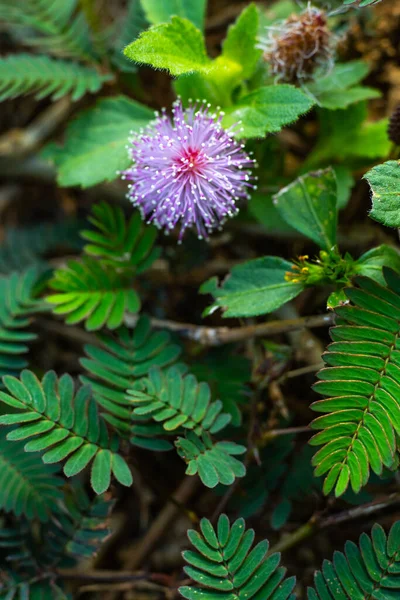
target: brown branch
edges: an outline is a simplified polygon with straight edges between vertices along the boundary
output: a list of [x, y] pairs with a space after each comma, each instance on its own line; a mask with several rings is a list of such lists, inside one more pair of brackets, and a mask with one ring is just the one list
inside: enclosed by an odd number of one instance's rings
[[72, 108], [72, 100], [67, 96], [55, 103], [45, 110], [29, 125], [23, 129], [12, 129], [0, 137], [0, 157], [16, 157], [28, 154], [36, 150], [59, 126], [68, 116]]
[[151, 579], [152, 575], [148, 573], [144, 572], [117, 571], [97, 569], [89, 569], [84, 571], [77, 569], [58, 569], [57, 574], [65, 580], [71, 581], [103, 583], [114, 582], [130, 582], [134, 581], [147, 580]]
[[173, 494], [167, 501], [163, 508], [153, 522], [151, 526], [143, 538], [128, 557], [125, 565], [125, 569], [133, 571], [139, 567], [159, 542], [173, 522], [184, 508], [187, 503], [197, 491], [200, 485], [200, 479], [196, 476], [186, 476]]
[[[210, 327], [154, 318], [149, 319], [153, 328], [166, 330], [174, 332], [184, 337], [198, 342], [206, 346], [218, 346], [229, 343], [244, 341], [253, 337], [265, 337], [298, 330], [306, 327], [310, 328], [328, 326], [332, 324], [334, 315], [330, 313], [320, 315], [301, 317], [296, 319], [276, 320], [260, 324], [234, 328], [222, 327]], [[93, 343], [97, 340], [94, 335], [77, 327], [67, 326], [60, 322], [46, 318], [39, 318], [36, 322], [41, 329], [69, 338], [80, 343]], [[135, 326], [139, 317], [135, 315], [125, 315], [125, 324], [131, 327]]]
[[394, 505], [400, 504], [400, 493], [396, 492], [386, 497], [377, 499], [369, 503], [340, 512], [324, 519], [318, 528], [322, 529], [338, 525], [344, 522], [351, 521], [359, 518], [363, 518]]
[[[229, 343], [244, 341], [253, 337], [261, 337], [274, 335], [299, 330], [307, 327], [310, 328], [328, 326], [332, 324], [334, 315], [328, 312], [327, 314], [302, 317], [295, 319], [268, 321], [269, 322], [237, 328], [200, 326], [186, 323], [181, 323], [173, 321], [156, 319], [151, 319], [152, 327], [165, 329], [176, 332], [184, 337], [194, 340], [206, 346], [217, 346]], [[135, 324], [138, 319], [127, 316], [125, 320], [126, 324], [131, 326]]]

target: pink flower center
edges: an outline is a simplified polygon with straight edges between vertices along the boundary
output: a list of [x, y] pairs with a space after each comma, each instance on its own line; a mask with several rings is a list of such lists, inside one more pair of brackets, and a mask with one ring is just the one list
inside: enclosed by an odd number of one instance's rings
[[197, 175], [201, 169], [207, 162], [205, 157], [201, 150], [192, 148], [189, 147], [181, 152], [180, 156], [175, 159], [176, 168], [178, 173], [182, 175]]

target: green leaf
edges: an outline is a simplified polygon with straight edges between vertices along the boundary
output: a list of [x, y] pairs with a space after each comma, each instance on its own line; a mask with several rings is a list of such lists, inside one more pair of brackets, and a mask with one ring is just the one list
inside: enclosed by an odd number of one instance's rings
[[222, 122], [225, 127], [234, 126], [241, 122], [240, 138], [264, 137], [266, 133], [281, 131], [282, 127], [294, 122], [303, 114], [309, 111], [313, 105], [313, 101], [302, 91], [291, 85], [283, 84], [264, 87], [258, 89], [240, 98], [239, 103], [225, 109], [226, 114]]
[[161, 2], [158, 0], [141, 0], [142, 5], [147, 19], [152, 25], [168, 22], [171, 16], [176, 16], [185, 18], [192, 22], [198, 29], [203, 30], [207, 0], [196, 0], [194, 3], [193, 0], [164, 0]]
[[356, 262], [355, 267], [355, 273], [366, 276], [371, 278], [382, 285], [385, 285], [385, 281], [383, 276], [382, 269], [385, 266], [392, 269], [397, 272], [400, 272], [400, 255], [397, 249], [384, 244], [365, 252]]
[[[111, 476], [111, 467], [112, 457], [110, 452], [106, 450], [100, 450], [96, 455], [93, 464], [91, 474], [91, 485], [96, 494], [102, 494], [109, 488]], [[132, 485], [132, 480], [130, 480], [129, 485]]]
[[353, 188], [355, 184], [355, 180], [352, 175], [351, 170], [344, 166], [340, 165], [337, 165], [332, 167], [336, 177], [337, 187], [337, 208], [340, 210], [345, 208], [350, 200], [352, 188]]
[[262, 541], [253, 547], [254, 530], [245, 530], [245, 522], [240, 518], [229, 527], [229, 521], [226, 515], [220, 515], [216, 531], [207, 519], [201, 519], [201, 534], [189, 529], [188, 538], [194, 547], [194, 551], [185, 551], [182, 556], [190, 566], [184, 567], [185, 572], [193, 581], [193, 585], [179, 588], [180, 595], [189, 600], [201, 599], [208, 600], [233, 600], [237, 599], [258, 600], [294, 600], [292, 593], [295, 585], [295, 578], [284, 579], [286, 570], [279, 566], [280, 554], [267, 555], [269, 544], [267, 540]]
[[322, 249], [330, 251], [336, 243], [337, 215], [337, 184], [335, 174], [331, 168], [301, 176], [274, 196], [274, 203], [281, 216], [293, 227], [318, 244]]
[[225, 90], [221, 94], [221, 88], [218, 81], [201, 73], [192, 73], [178, 78], [173, 81], [173, 86], [177, 95], [181, 97], [182, 102], [184, 106], [188, 105], [190, 100], [200, 98], [205, 100], [215, 106], [225, 106], [226, 97]]
[[376, 4], [382, 0], [344, 0], [344, 4], [345, 6], [357, 3], [357, 7], [360, 8], [366, 7], [371, 5]]
[[364, 61], [356, 60], [341, 64], [336, 64], [332, 70], [324, 76], [307, 85], [307, 89], [315, 96], [320, 106], [330, 110], [345, 109], [351, 104], [361, 101], [379, 97], [381, 95], [379, 91], [371, 88], [357, 85], [369, 72], [369, 66]]
[[337, 63], [327, 74], [308, 84], [308, 88], [313, 94], [318, 95], [335, 91], [336, 90], [346, 90], [357, 84], [366, 77], [370, 69], [369, 65], [364, 60], [354, 60], [344, 63]]
[[251, 195], [251, 199], [248, 206], [249, 213], [259, 221], [268, 231], [281, 232], [284, 234], [296, 234], [296, 230], [292, 227], [283, 219], [273, 203], [273, 194], [263, 194], [255, 192]]
[[368, 114], [366, 102], [358, 102], [343, 110], [334, 111], [322, 109], [318, 111], [320, 122], [320, 135], [317, 143], [303, 165], [304, 170], [309, 170], [321, 165], [325, 166], [333, 161], [344, 163], [348, 166], [360, 158], [373, 160], [387, 156], [390, 150], [390, 142], [387, 135], [387, 119], [370, 122], [366, 121]]
[[372, 208], [369, 214], [370, 217], [386, 226], [400, 228], [400, 161], [392, 160], [375, 167], [368, 172], [365, 176], [372, 190]]
[[218, 308], [222, 308], [224, 317], [247, 317], [270, 313], [298, 295], [305, 288], [302, 284], [294, 283], [285, 279], [285, 274], [292, 270], [292, 263], [278, 257], [266, 256], [234, 267], [228, 277], [223, 282], [219, 288], [217, 278], [210, 279], [201, 286], [200, 293], [211, 293], [215, 299], [214, 304], [206, 310], [206, 314], [210, 314]]
[[255, 4], [249, 4], [242, 12], [235, 23], [229, 27], [227, 36], [222, 45], [222, 57], [241, 66], [241, 77], [247, 79], [253, 74], [258, 61], [261, 56], [262, 51], [256, 48], [258, 29], [258, 10]]
[[88, 109], [78, 114], [77, 118], [67, 127], [65, 144], [53, 157], [58, 173], [58, 183], [62, 186], [72, 186], [79, 185], [83, 187], [88, 187], [104, 181], [113, 181], [118, 175], [118, 171], [126, 168], [131, 164], [126, 148], [130, 132], [139, 130], [147, 125], [154, 116], [153, 112], [146, 107], [124, 96], [118, 96], [111, 98], [101, 99], [94, 108]]
[[158, 69], [165, 69], [175, 76], [196, 72], [208, 73], [212, 67], [212, 62], [207, 56], [204, 39], [200, 30], [187, 19], [174, 16], [169, 23], [154, 26], [144, 32], [134, 41], [125, 48], [124, 54], [133, 61], [140, 64], [146, 64]]
[[333, 309], [340, 305], [347, 303], [347, 298], [344, 289], [340, 289], [332, 292], [329, 296], [326, 302], [326, 305], [328, 309]]
[[282, 528], [285, 524], [291, 512], [292, 508], [292, 504], [289, 499], [285, 498], [282, 502], [280, 502], [273, 512], [271, 518], [271, 525], [274, 530], [278, 530]]
[[[32, 441], [40, 451], [46, 451], [42, 457], [44, 463], [60, 462], [67, 459], [63, 472], [68, 476], [79, 473], [94, 459], [92, 470], [93, 486], [96, 492], [105, 491], [109, 485], [112, 467], [112, 461], [118, 447], [115, 439], [110, 441], [104, 420], [98, 415], [97, 406], [91, 395], [90, 386], [82, 387], [75, 393], [72, 379], [68, 374], [58, 378], [53, 371], [46, 372], [41, 382], [32, 372], [23, 370], [19, 379], [6, 375], [3, 380], [7, 393], [0, 391], [0, 402], [17, 409], [22, 412], [13, 412], [14, 422], [19, 423], [19, 427], [10, 431], [7, 435], [7, 440], [34, 438], [25, 445], [25, 451], [32, 451]], [[124, 486], [128, 482], [125, 471], [120, 467], [113, 471], [117, 478], [121, 473], [120, 481]], [[37, 417], [34, 423], [25, 424], [25, 414], [35, 413]], [[0, 424], [7, 423], [9, 415], [3, 412], [0, 418]], [[19, 406], [14, 406], [17, 399]], [[124, 461], [120, 457], [119, 462]]]
[[99, 91], [103, 83], [112, 79], [112, 75], [102, 75], [92, 68], [75, 63], [46, 56], [37, 56], [30, 54], [13, 54], [0, 58], [0, 101], [15, 98], [19, 96], [34, 93], [37, 100], [50, 96], [53, 101], [69, 94], [73, 101], [77, 101], [87, 93], [95, 93]]

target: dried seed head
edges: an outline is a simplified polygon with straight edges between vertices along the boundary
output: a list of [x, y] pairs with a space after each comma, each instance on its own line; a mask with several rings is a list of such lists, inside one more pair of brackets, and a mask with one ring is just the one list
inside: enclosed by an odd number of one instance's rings
[[292, 15], [280, 25], [267, 27], [267, 36], [260, 41], [259, 47], [264, 50], [264, 59], [269, 63], [271, 74], [276, 76], [277, 80], [293, 83], [305, 81], [311, 78], [317, 69], [326, 71], [333, 65], [334, 37], [327, 25], [327, 18], [325, 12], [309, 5], [301, 14]]
[[389, 120], [388, 132], [388, 136], [391, 141], [396, 145], [400, 145], [400, 104], [398, 104], [391, 116]]

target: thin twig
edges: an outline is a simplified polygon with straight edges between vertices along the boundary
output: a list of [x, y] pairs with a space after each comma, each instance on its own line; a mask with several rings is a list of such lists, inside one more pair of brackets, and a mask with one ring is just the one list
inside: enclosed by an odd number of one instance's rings
[[289, 371], [280, 376], [277, 380], [278, 384], [284, 383], [286, 380], [298, 377], [306, 374], [313, 373], [319, 370], [324, 367], [324, 362], [319, 362]]
[[285, 536], [270, 549], [270, 553], [279, 552], [283, 552], [293, 547], [312, 536], [321, 530], [360, 518], [364, 518], [394, 505], [400, 504], [400, 493], [393, 493], [386, 497], [378, 499], [369, 503], [334, 514], [324, 518], [321, 516], [315, 515], [305, 524], [291, 533]]
[[394, 505], [400, 504], [400, 493], [396, 492], [386, 497], [377, 499], [369, 503], [340, 512], [324, 519], [318, 528], [322, 529], [338, 525], [341, 523], [360, 518], [364, 518], [375, 513]]
[[308, 426], [301, 426], [297, 427], [293, 427], [278, 429], [269, 430], [262, 439], [272, 439], [276, 437], [287, 435], [293, 435], [305, 433], [309, 433], [313, 430]]

